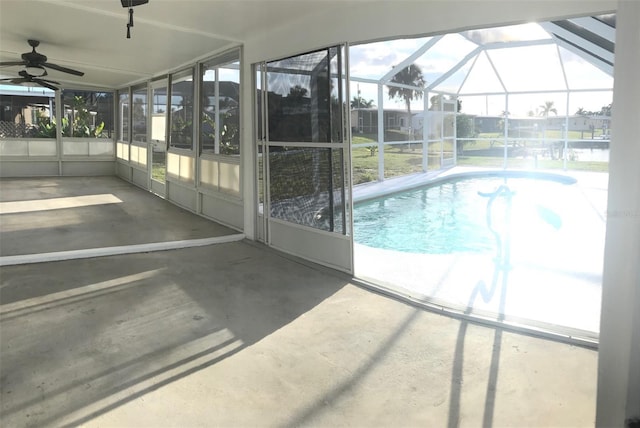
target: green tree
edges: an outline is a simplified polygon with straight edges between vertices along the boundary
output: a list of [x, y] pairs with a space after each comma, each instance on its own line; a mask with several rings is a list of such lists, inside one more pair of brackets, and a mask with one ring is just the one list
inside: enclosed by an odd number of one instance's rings
[[[575, 113], [575, 115], [585, 117], [587, 116], [592, 113], [586, 110], [582, 107], [580, 107]], [[581, 130], [581, 139], [584, 139], [584, 130]], [[593, 137], [593, 125], [590, 125], [590, 127], [592, 134], [592, 139]]]
[[289, 98], [294, 100], [298, 100], [305, 97], [308, 91], [307, 89], [299, 85], [295, 85], [289, 89], [289, 94], [288, 92], [287, 98]]
[[554, 105], [554, 101], [545, 101], [540, 107], [539, 105], [540, 111], [539, 115], [548, 118], [548, 117], [550, 113], [554, 113], [557, 116], [558, 112]]
[[611, 103], [607, 105], [602, 107], [599, 113], [600, 115], [607, 116], [611, 116], [612, 109], [612, 105]]
[[[553, 101], [545, 101], [540, 107], [539, 105], [540, 111], [539, 115], [545, 117], [544, 127], [543, 132], [543, 136], [544, 134], [546, 138], [546, 134], [547, 120], [550, 113], [554, 113], [556, 115], [558, 113]], [[550, 145], [549, 150], [550, 150], [551, 158], [555, 160], [555, 153], [552, 145]], [[559, 155], [561, 159], [562, 156], [563, 146], [560, 146], [559, 151]]]
[[65, 126], [64, 120], [62, 132], [64, 136], [81, 137], [92, 137], [96, 138], [101, 137], [105, 124], [103, 121], [96, 123], [97, 109], [97, 101], [98, 97], [92, 96], [74, 95], [73, 98], [68, 98], [64, 100], [66, 105], [68, 102], [69, 111], [69, 126]]
[[388, 87], [389, 99], [401, 99], [405, 104], [409, 117], [411, 114], [411, 109], [410, 105], [412, 100], [416, 99], [417, 100], [422, 98], [423, 94], [422, 88], [424, 87], [425, 83], [422, 72], [419, 66], [412, 64], [401, 70], [392, 77], [391, 82], [409, 86], [416, 87], [416, 89], [403, 87], [391, 86]]
[[[475, 126], [474, 119], [472, 115], [464, 114], [459, 114], [456, 118], [456, 138], [473, 138], [477, 136], [477, 130]], [[475, 144], [476, 140], [464, 140], [458, 142], [457, 147], [458, 153], [463, 154], [465, 145]]]
[[[237, 109], [233, 108], [226, 112], [221, 112], [220, 117], [221, 124], [220, 129], [220, 133], [219, 154], [231, 155], [235, 155], [239, 154], [239, 118]], [[216, 125], [215, 116], [203, 110], [202, 117], [203, 129], [203, 135], [208, 141], [215, 142], [217, 123]]]
[[[425, 83], [422, 72], [419, 66], [412, 64], [397, 72], [392, 78], [391, 82], [417, 88], [415, 89], [406, 87], [388, 86], [388, 90], [389, 98], [392, 99], [398, 98], [404, 101], [408, 115], [409, 126], [411, 127], [411, 101], [415, 99], [421, 99], [423, 95], [423, 91], [420, 89], [424, 87]], [[407, 138], [412, 139], [411, 134]], [[403, 149], [401, 145], [400, 149]]]
[[375, 107], [374, 100], [367, 100], [363, 98], [360, 96], [354, 96], [352, 100], [351, 101], [350, 105], [352, 109], [359, 108], [370, 108]]

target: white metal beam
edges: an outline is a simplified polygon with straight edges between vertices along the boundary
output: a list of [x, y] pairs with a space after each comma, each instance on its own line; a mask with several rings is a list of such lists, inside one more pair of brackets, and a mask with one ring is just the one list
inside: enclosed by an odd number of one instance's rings
[[485, 51], [484, 53], [488, 60], [500, 84], [505, 92], [505, 93], [508, 92], [500, 74], [495, 66], [494, 62], [493, 61], [486, 50]]
[[475, 64], [480, 56], [481, 55], [476, 55], [471, 66], [470, 70], [465, 76], [457, 91], [456, 92], [456, 96], [460, 96], [460, 92], [464, 86], [469, 76], [471, 71], [474, 68]]
[[568, 91], [569, 85], [567, 76], [566, 71], [564, 66], [564, 62], [558, 45], [556, 45], [556, 50], [557, 54], [560, 64], [562, 72], [563, 80]]
[[556, 38], [557, 45], [563, 48], [580, 57], [605, 73], [613, 77], [613, 66], [587, 53], [571, 44], [566, 42], [562, 39]]
[[380, 79], [381, 82], [385, 83], [390, 80], [399, 72], [408, 66], [412, 64], [429, 49], [434, 45], [440, 40], [442, 39], [443, 35], [433, 37], [427, 42], [412, 54], [395, 66], [388, 72], [383, 76]]
[[581, 17], [569, 19], [569, 21], [584, 28], [589, 31], [595, 34], [608, 40], [613, 43], [615, 43], [615, 37], [616, 29], [592, 17]]
[[563, 43], [563, 47], [571, 46], [575, 45], [572, 51], [581, 51], [580, 47], [593, 55], [587, 55], [587, 57], [589, 62], [596, 65], [596, 62], [604, 62], [598, 60], [598, 57], [605, 61], [605, 63], [613, 64], [614, 60], [614, 53], [611, 52], [555, 24], [549, 22], [541, 23], [540, 24], [545, 30], [554, 35], [557, 42], [561, 42], [563, 38], [570, 43]]
[[447, 79], [461, 68], [470, 60], [481, 52], [483, 48], [482, 47], [478, 47], [467, 54], [464, 58], [433, 82], [424, 89], [429, 90], [434, 88], [445, 80]]
[[496, 42], [487, 43], [481, 46], [483, 48], [486, 50], [499, 49], [512, 48], [532, 46], [538, 46], [542, 45], [555, 44], [554, 39], [548, 39], [524, 40], [518, 41]]

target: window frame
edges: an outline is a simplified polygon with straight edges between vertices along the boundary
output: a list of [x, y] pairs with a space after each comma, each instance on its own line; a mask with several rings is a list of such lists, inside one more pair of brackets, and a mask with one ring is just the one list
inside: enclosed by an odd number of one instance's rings
[[[167, 138], [169, 151], [184, 151], [193, 152], [195, 146], [198, 126], [196, 122], [196, 113], [199, 104], [195, 102], [197, 96], [196, 89], [197, 83], [195, 79], [196, 73], [196, 67], [192, 66], [188, 68], [171, 74], [170, 73], [168, 85], [168, 121], [169, 121]], [[173, 143], [173, 129], [175, 116], [173, 114], [173, 109], [174, 85], [183, 82], [188, 81], [190, 76], [192, 84], [191, 93], [192, 100], [191, 103], [191, 114], [189, 115], [191, 120], [190, 134], [191, 142], [190, 147], [181, 147]], [[185, 114], [185, 121], [187, 119]], [[187, 107], [184, 108], [188, 111]]]
[[[240, 124], [241, 106], [242, 75], [241, 70], [241, 48], [235, 48], [197, 64], [197, 73], [198, 77], [197, 88], [198, 108], [197, 129], [194, 131], [197, 133], [198, 153], [201, 157], [223, 157], [233, 163], [239, 162], [241, 154], [241, 128]], [[237, 141], [235, 152], [231, 153], [221, 153], [219, 128], [217, 125], [221, 123], [220, 106], [220, 83], [219, 70], [225, 68], [230, 68], [237, 69], [237, 73], [238, 97], [234, 108], [237, 121], [236, 137]], [[205, 139], [203, 135], [205, 125], [204, 120], [205, 111], [208, 104], [204, 98], [211, 94], [205, 90], [205, 82], [213, 82], [215, 103], [213, 107], [213, 127], [214, 125], [213, 149], [205, 148]], [[207, 71], [214, 71], [214, 80], [203, 80]]]

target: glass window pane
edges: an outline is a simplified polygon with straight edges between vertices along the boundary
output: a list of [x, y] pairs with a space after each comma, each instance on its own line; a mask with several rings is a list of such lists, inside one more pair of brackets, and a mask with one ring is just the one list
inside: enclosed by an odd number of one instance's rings
[[129, 140], [129, 114], [130, 110], [129, 105], [130, 104], [129, 95], [128, 91], [119, 93], [119, 127], [118, 140], [128, 142]]
[[[228, 155], [240, 155], [239, 122], [240, 94], [240, 64], [237, 60], [220, 64], [219, 59], [215, 59], [202, 66], [200, 83], [201, 87], [201, 148], [203, 152]], [[232, 57], [238, 57], [237, 52]], [[224, 56], [228, 60], [230, 55]]]
[[563, 71], [556, 47], [551, 45], [542, 45], [513, 48], [497, 49], [491, 50], [488, 54], [508, 91], [537, 91], [566, 89]]
[[133, 122], [132, 133], [133, 131], [132, 141], [137, 142], [146, 142], [147, 140], [146, 136], [147, 130], [147, 88], [143, 87], [133, 91], [132, 122]]
[[355, 185], [378, 180], [378, 106], [381, 101], [378, 97], [378, 85], [351, 81], [350, 86], [351, 99], [350, 104], [352, 148], [353, 180]]
[[189, 73], [172, 77], [170, 107], [171, 117], [170, 115], [171, 127], [170, 139], [169, 143], [171, 147], [191, 150], [193, 146], [192, 142], [193, 138], [193, 118], [194, 84], [192, 70]]
[[592, 89], [596, 88], [603, 89], [613, 88], [613, 76], [608, 74], [589, 64], [586, 60], [560, 46], [559, 50], [563, 65], [567, 78], [568, 84], [570, 89]]
[[345, 65], [343, 59], [345, 56], [344, 49], [335, 47], [329, 49], [330, 59], [330, 112], [331, 142], [341, 143], [344, 139], [344, 126], [342, 122], [342, 106], [339, 100], [347, 100], [347, 94], [346, 90], [347, 84], [344, 78], [346, 75]]
[[203, 65], [201, 73], [201, 150], [204, 152], [215, 152], [216, 130], [216, 89], [217, 72], [216, 68]]
[[270, 207], [271, 217], [327, 231], [345, 233], [345, 209], [343, 201], [344, 172], [343, 165], [343, 149], [315, 148], [271, 147], [269, 151]]
[[102, 138], [112, 138], [114, 129], [113, 118], [113, 93], [109, 92], [83, 91], [77, 90], [62, 90], [62, 98], [64, 106], [62, 136], [67, 137]]
[[256, 129], [257, 141], [260, 142], [264, 138], [263, 115], [263, 98], [262, 100], [263, 92], [263, 69], [261, 64], [257, 66], [255, 75], [256, 97], [256, 106], [257, 110], [256, 115]]
[[220, 154], [234, 155], [238, 155], [240, 151], [239, 128], [239, 98], [240, 77], [239, 62], [235, 62], [227, 66], [222, 66], [219, 70], [219, 97], [220, 119]]
[[49, 90], [50, 94], [43, 94], [38, 96], [24, 95], [0, 95], [0, 138], [56, 138], [56, 128], [53, 108], [55, 100], [55, 93]]

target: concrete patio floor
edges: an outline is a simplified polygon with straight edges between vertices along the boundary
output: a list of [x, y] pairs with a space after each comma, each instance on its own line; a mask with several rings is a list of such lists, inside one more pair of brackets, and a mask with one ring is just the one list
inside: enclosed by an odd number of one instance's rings
[[[200, 426], [593, 426], [595, 417], [597, 351], [488, 327], [430, 312], [364, 289], [342, 274], [283, 255], [258, 244], [244, 241], [173, 250], [1, 267], [0, 284], [0, 424], [4, 426], [189, 427]], [[75, 196], [73, 186], [84, 182], [85, 194], [113, 194], [123, 201], [118, 207], [129, 214], [116, 223], [119, 238], [114, 238], [114, 224], [83, 215], [86, 206], [36, 211], [41, 218], [34, 224], [30, 215], [4, 214], [0, 217], [1, 256], [46, 251], [153, 242], [165, 239], [193, 239], [234, 232], [177, 208], [114, 177], [0, 181], [3, 202], [25, 199], [25, 193], [45, 182], [57, 182], [44, 197]], [[78, 221], [64, 232], [48, 226], [64, 218]], [[145, 227], [146, 212], [156, 214], [151, 227]]]

